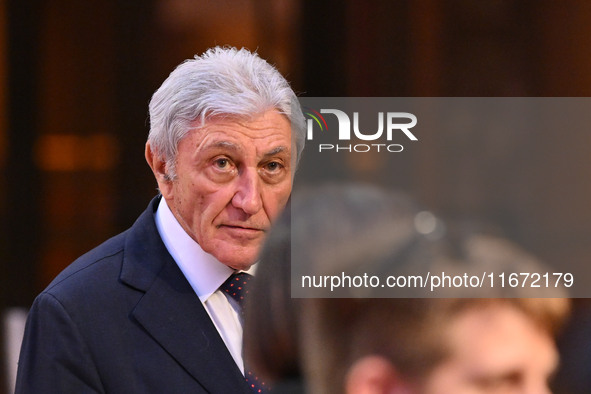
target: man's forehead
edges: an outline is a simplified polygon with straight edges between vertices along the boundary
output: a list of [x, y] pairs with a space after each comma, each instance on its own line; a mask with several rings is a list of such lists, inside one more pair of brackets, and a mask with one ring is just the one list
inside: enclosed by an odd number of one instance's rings
[[[245, 146], [245, 144], [240, 142], [228, 140], [222, 140], [212, 139], [211, 141], [207, 141], [201, 148], [205, 150], [212, 149], [217, 149], [227, 151], [242, 152], [249, 148], [249, 146]], [[278, 145], [273, 144], [269, 144], [270, 146], [263, 148], [261, 154], [267, 156], [271, 155], [284, 154], [282, 153], [288, 154], [291, 152], [290, 145], [286, 146], [278, 142]]]
[[278, 153], [285, 151], [290, 152], [292, 143], [291, 138], [291, 124], [286, 120], [284, 116], [277, 113], [272, 113], [264, 118], [260, 117], [253, 120], [219, 119], [207, 123], [202, 127], [194, 127], [190, 132], [198, 149], [221, 149], [235, 151], [242, 151], [256, 145], [257, 150], [267, 151], [274, 150]]
[[192, 124], [196, 128], [206, 128], [217, 125], [231, 125], [254, 128], [268, 126], [269, 124], [278, 127], [282, 127], [286, 124], [290, 124], [289, 116], [275, 109], [270, 109], [263, 112], [248, 115], [236, 114], [214, 114], [197, 120]]
[[554, 344], [554, 340], [550, 334], [536, 324], [533, 318], [512, 306], [500, 304], [480, 309], [466, 309], [463, 314], [454, 318], [449, 326], [451, 330], [448, 340], [454, 356], [461, 357], [468, 361], [490, 369], [517, 370], [525, 365], [538, 365], [551, 372], [556, 366], [558, 362], [558, 356]]

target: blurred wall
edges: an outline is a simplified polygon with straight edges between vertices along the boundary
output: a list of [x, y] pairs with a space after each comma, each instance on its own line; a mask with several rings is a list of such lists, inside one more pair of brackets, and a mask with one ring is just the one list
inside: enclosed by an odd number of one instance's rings
[[[246, 46], [276, 64], [302, 96], [591, 96], [591, 1], [479, 0], [366, 1], [256, 0], [234, 1], [152, 0], [119, 1], [115, 0], [0, 0], [0, 236], [0, 306], [29, 306], [34, 296], [75, 257], [130, 225], [156, 192], [152, 176], [142, 156], [148, 130], [147, 107], [151, 94], [178, 63], [214, 45]], [[398, 187], [411, 192], [426, 204], [442, 211], [470, 215], [489, 220], [543, 259], [587, 262], [591, 233], [590, 134], [576, 136], [564, 129], [555, 135], [538, 135], [515, 139], [510, 134], [466, 136], [459, 134], [442, 136], [435, 149], [401, 157], [392, 171]], [[511, 176], [485, 179], [479, 176], [483, 169], [498, 168], [501, 175], [516, 169]], [[362, 176], [370, 180], [382, 170], [378, 161], [363, 168]], [[534, 149], [538, 161], [521, 162], [519, 152]]]
[[[77, 2], [61, 0], [37, 0], [28, 2], [6, 1], [5, 44], [2, 86], [6, 103], [2, 106], [4, 126], [0, 134], [2, 189], [2, 224], [3, 298], [7, 304], [28, 305], [34, 295], [74, 258], [131, 223], [155, 193], [155, 183], [143, 159], [143, 146], [148, 131], [147, 104], [151, 95], [176, 64], [214, 45], [247, 46], [277, 65], [303, 96], [583, 96], [591, 93], [591, 55], [586, 50], [591, 32], [591, 4], [584, 1], [449, 1], [299, 1], [295, 0], [226, 2], [175, 0], [118, 1], [112, 0]], [[545, 258], [583, 258], [590, 250], [583, 242], [590, 234], [588, 203], [591, 187], [585, 176], [589, 163], [588, 135], [538, 135], [515, 140], [507, 130], [505, 135], [442, 136], [437, 150], [401, 157], [395, 172], [399, 187], [412, 192], [428, 205], [448, 211], [461, 211], [494, 221]], [[498, 166], [500, 171], [518, 167], [520, 176], [490, 180], [479, 178], [480, 169]], [[518, 154], [521, 149], [536, 149], [540, 161], [523, 164]], [[381, 169], [376, 165], [363, 170], [369, 180]], [[505, 155], [488, 154], [490, 145], [504, 148]], [[511, 194], [500, 189], [499, 184], [512, 185]], [[563, 229], [557, 240], [555, 227]], [[529, 187], [518, 186], [524, 179]]]
[[[584, 1], [450, 1], [300, 1], [295, 0], [226, 2], [177, 0], [115, 1], [38, 0], [26, 2], [6, 1], [4, 78], [4, 131], [0, 134], [2, 189], [2, 250], [6, 304], [29, 305], [31, 298], [74, 258], [116, 232], [129, 226], [155, 193], [155, 183], [143, 159], [143, 147], [148, 130], [147, 105], [151, 95], [176, 64], [214, 45], [247, 46], [277, 65], [303, 96], [583, 96], [591, 93], [591, 55], [586, 50], [591, 32], [591, 4]], [[589, 164], [588, 135], [540, 135], [512, 140], [509, 129], [506, 135], [443, 136], [436, 150], [401, 157], [394, 170], [400, 188], [411, 191], [431, 207], [481, 216], [498, 224], [543, 257], [578, 259], [590, 252], [584, 242], [590, 232], [588, 203], [591, 187], [585, 176]], [[478, 177], [481, 168], [519, 168], [519, 178], [489, 180]], [[537, 149], [540, 162], [521, 163], [518, 152], [523, 149]], [[377, 163], [363, 170], [370, 180], [380, 169]], [[504, 155], [487, 154], [490, 146], [504, 146]], [[512, 193], [503, 192], [498, 184], [512, 185]], [[555, 227], [563, 229], [557, 240]], [[524, 179], [529, 187], [518, 187]]]
[[[1, 190], [5, 191], [6, 186], [5, 175], [5, 167], [7, 151], [7, 104], [6, 100], [7, 90], [7, 38], [6, 5], [4, 0], [0, 0], [0, 186]], [[6, 215], [5, 202], [6, 192], [1, 192], [0, 195], [0, 235], [6, 235]], [[5, 263], [8, 257], [6, 251], [6, 246], [4, 242], [0, 242], [0, 278], [8, 278], [8, 273]], [[4, 371], [7, 371], [6, 361], [1, 356], [0, 363], [0, 393], [4, 392], [5, 388], [8, 387], [7, 377]], [[7, 283], [7, 279], [0, 279], [0, 299], [0, 311], [4, 310], [6, 306]], [[0, 354], [4, 354], [6, 346], [5, 344], [0, 344]]]

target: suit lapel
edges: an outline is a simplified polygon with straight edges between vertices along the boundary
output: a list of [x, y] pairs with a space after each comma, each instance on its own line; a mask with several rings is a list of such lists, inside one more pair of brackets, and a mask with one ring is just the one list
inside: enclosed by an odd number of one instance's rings
[[200, 301], [188, 283], [184, 284], [174, 278], [181, 272], [176, 265], [167, 264], [161, 273], [133, 311], [132, 315], [168, 353], [211, 393], [231, 393], [238, 392], [240, 387], [246, 386], [244, 379]]
[[201, 302], [163, 244], [155, 226], [153, 216], [158, 201], [153, 201], [150, 208], [142, 215], [130, 230], [126, 245], [124, 261], [121, 276], [122, 281], [145, 293], [131, 314], [160, 345], [190, 374], [210, 393], [250, 393], [244, 379]]

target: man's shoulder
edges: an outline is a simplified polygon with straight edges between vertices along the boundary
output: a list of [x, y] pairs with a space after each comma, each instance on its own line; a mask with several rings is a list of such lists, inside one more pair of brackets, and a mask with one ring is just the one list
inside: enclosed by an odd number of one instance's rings
[[[156, 236], [151, 233], [156, 231], [153, 219], [153, 213], [154, 199], [149, 207], [130, 228], [104, 242], [78, 258], [63, 270], [48, 286], [43, 293], [48, 293], [57, 298], [67, 297], [86, 296], [93, 293], [97, 294], [112, 291], [120, 285], [120, 277], [125, 256], [133, 254], [131, 249], [140, 245], [153, 243]], [[132, 257], [132, 261], [139, 260]]]
[[126, 237], [129, 231], [129, 229], [111, 238], [78, 258], [68, 266], [59, 274], [55, 278], [43, 292], [48, 292], [56, 295], [65, 291], [69, 288], [81, 286], [89, 287], [96, 283], [104, 283], [105, 279], [114, 275], [118, 276], [123, 258]]

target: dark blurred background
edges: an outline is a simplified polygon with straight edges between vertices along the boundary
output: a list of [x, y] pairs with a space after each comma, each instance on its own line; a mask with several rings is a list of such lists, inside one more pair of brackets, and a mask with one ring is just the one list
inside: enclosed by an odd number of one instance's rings
[[[586, 0], [393, 0], [355, 1], [259, 0], [213, 1], [177, 0], [0, 0], [0, 309], [17, 306], [28, 307], [37, 293], [74, 258], [131, 225], [156, 192], [156, 184], [142, 154], [148, 130], [147, 104], [153, 92], [177, 64], [217, 44], [251, 48], [277, 66], [302, 96], [591, 96], [591, 2]], [[491, 140], [482, 136], [444, 136], [434, 151], [404, 156], [392, 176], [399, 181], [398, 187], [415, 195], [421, 202], [438, 209], [473, 214], [490, 221], [544, 260], [566, 259], [586, 264], [591, 250], [591, 182], [591, 133], [580, 135], [557, 129], [555, 134], [512, 140], [510, 131]], [[509, 179], [481, 179], [478, 171], [498, 167], [501, 175], [514, 168], [517, 175]], [[538, 162], [518, 160], [521, 150], [535, 150]], [[494, 143], [496, 155], [486, 155], [488, 143]]]

